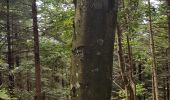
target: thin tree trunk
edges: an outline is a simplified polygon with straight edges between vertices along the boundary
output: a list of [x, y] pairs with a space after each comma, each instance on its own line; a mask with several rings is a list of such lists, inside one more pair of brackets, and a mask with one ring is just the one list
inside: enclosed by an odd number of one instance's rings
[[0, 71], [0, 86], [1, 86], [3, 82], [2, 81], [2, 73]]
[[[155, 100], [156, 100], [155, 88], [154, 79], [153, 68], [151, 69], [152, 73], [151, 71], [152, 77], [152, 99]], [[152, 66], [153, 66], [153, 65], [152, 64]]]
[[[167, 2], [167, 7], [168, 5], [167, 9], [168, 7], [167, 15], [168, 29], [168, 40], [169, 46], [167, 51], [168, 59], [167, 73], [170, 73], [170, 11], [169, 13], [170, 9], [170, 0], [166, 0]], [[167, 100], [170, 100], [170, 95], [169, 84], [169, 80], [170, 74], [168, 75], [167, 76]]]
[[128, 72], [129, 80], [129, 85], [131, 85], [131, 89], [132, 88], [130, 92], [131, 96], [130, 94], [130, 100], [136, 100], [136, 85], [133, 78], [133, 66], [132, 55], [132, 51], [130, 43], [129, 35], [127, 33], [127, 38], [128, 52], [128, 57], [129, 63], [128, 70], [129, 74]]
[[127, 73], [125, 69], [125, 63], [123, 55], [122, 44], [122, 34], [119, 24], [117, 26], [118, 43], [118, 51], [119, 57], [118, 55], [119, 65], [121, 70], [121, 74], [123, 82], [123, 86], [125, 87], [126, 96], [126, 100], [130, 100], [129, 95], [130, 95], [130, 91], [128, 91], [132, 89], [129, 88], [128, 82], [129, 84], [128, 80], [129, 82], [127, 75]]
[[170, 100], [170, 92], [169, 83], [169, 79], [167, 77], [167, 100]]
[[33, 23], [34, 40], [34, 52], [35, 66], [35, 71], [36, 85], [35, 83], [36, 87], [36, 95], [35, 100], [41, 100], [41, 73], [40, 62], [39, 47], [39, 37], [38, 30], [38, 26], [37, 21], [38, 23], [37, 18], [37, 11], [36, 0], [33, 0], [32, 5], [32, 9]]
[[163, 100], [166, 100], [167, 96], [166, 98], [166, 79], [163, 79]]
[[136, 100], [134, 89], [133, 85], [132, 84], [132, 80], [129, 75], [130, 74], [132, 74], [128, 72], [130, 72], [129, 69], [127, 74], [127, 71], [125, 69], [125, 63], [123, 55], [122, 45], [121, 40], [122, 42], [121, 38], [122, 40], [122, 33], [120, 28], [118, 24], [117, 26], [117, 30], [118, 38], [118, 45], [119, 51], [118, 52], [119, 56], [118, 57], [119, 61], [119, 65], [121, 69], [121, 75], [123, 80], [123, 84], [125, 88], [126, 96], [126, 100]]
[[170, 55], [170, 54], [169, 54], [170, 52], [169, 51], [170, 49], [170, 47], [169, 49], [170, 45], [167, 49], [166, 52], [166, 57], [167, 55], [168, 60], [167, 61], [167, 65], [165, 69], [166, 73], [167, 73], [166, 76], [166, 99], [169, 100], [170, 100], [170, 96], [169, 83], [169, 76], [170, 78], [169, 72], [170, 74], [169, 67], [170, 69], [169, 60], [168, 56], [169, 58], [170, 56], [168, 55]]
[[[166, 100], [169, 100], [170, 99], [169, 96], [170, 98], [169, 89], [169, 70], [168, 59], [167, 60], [167, 62], [165, 68], [165, 72], [166, 72], [164, 81], [165, 89], [164, 94], [165, 92]], [[169, 53], [168, 49], [169, 51], [169, 48], [166, 49], [166, 54], [167, 58], [168, 58]]]
[[[142, 63], [139, 63], [138, 68], [138, 79], [142, 84], [143, 79], [142, 81]], [[138, 100], [142, 100], [142, 97], [144, 96], [139, 95], [138, 98]]]
[[117, 7], [116, 0], [74, 0], [75, 5], [76, 9], [76, 13], [75, 17], [74, 26], [75, 30], [73, 36], [72, 58], [71, 79], [71, 100], [111, 100], [112, 80], [113, 55], [114, 35], [114, 31], [116, 24], [116, 12]]
[[[130, 95], [126, 95], [129, 96], [125, 99], [128, 100], [136, 100], [136, 85], [133, 79], [133, 65], [132, 56], [132, 52], [130, 43], [129, 34], [127, 34], [127, 38], [128, 50], [128, 62], [124, 62], [127, 63], [128, 63], [127, 70], [128, 74], [127, 75], [128, 79], [128, 83], [129, 87], [128, 85], [129, 88], [126, 88], [129, 90], [127, 90], [129, 94]], [[125, 16], [125, 22], [127, 26], [126, 26], [129, 31], [129, 25], [128, 27], [129, 23], [129, 17], [128, 19], [129, 15], [127, 13]], [[126, 1], [122, 0], [123, 9], [125, 9], [125, 2]], [[130, 34], [130, 31], [129, 32]]]
[[[14, 33], [14, 24], [13, 26], [14, 22], [14, 18], [12, 14], [11, 17], [11, 34], [10, 32], [11, 40], [10, 39], [11, 43], [10, 46], [11, 44], [11, 67], [12, 65], [14, 70], [14, 62], [15, 64], [14, 57], [14, 37], [13, 39]], [[15, 81], [15, 80], [14, 79], [14, 81]]]
[[143, 64], [139, 63], [138, 68], [138, 79], [141, 83], [142, 81], [142, 65]]
[[152, 68], [152, 87], [153, 91], [152, 96], [153, 96], [153, 100], [159, 100], [158, 86], [157, 73], [156, 59], [155, 54], [155, 50], [154, 39], [154, 35], [152, 27], [152, 17], [150, 16], [152, 16], [150, 0], [148, 0], [148, 5], [149, 9], [148, 7], [149, 11], [149, 26], [150, 40], [150, 44], [151, 54], [152, 66], [151, 70]]
[[11, 41], [10, 26], [10, 20], [9, 5], [9, 0], [7, 0], [7, 35], [8, 49], [8, 61], [9, 75], [9, 91], [11, 96], [15, 95], [14, 94], [13, 92], [14, 86], [14, 77], [12, 71], [14, 68], [12, 62], [12, 54], [11, 45]]

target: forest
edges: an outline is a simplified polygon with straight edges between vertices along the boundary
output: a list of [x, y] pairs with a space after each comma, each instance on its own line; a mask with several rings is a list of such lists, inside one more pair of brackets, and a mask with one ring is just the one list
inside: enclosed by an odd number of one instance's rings
[[0, 100], [170, 100], [170, 0], [0, 0]]

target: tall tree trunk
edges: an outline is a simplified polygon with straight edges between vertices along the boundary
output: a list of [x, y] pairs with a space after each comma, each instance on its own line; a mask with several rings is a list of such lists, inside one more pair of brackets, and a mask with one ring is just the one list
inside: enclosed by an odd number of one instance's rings
[[129, 84], [129, 79], [128, 81], [127, 73], [125, 69], [125, 63], [123, 55], [122, 42], [122, 32], [120, 28], [119, 24], [117, 25], [117, 29], [118, 43], [118, 53], [119, 57], [118, 55], [119, 65], [121, 70], [121, 74], [123, 82], [123, 86], [125, 87], [126, 99], [126, 100], [130, 100], [130, 92], [131, 94], [130, 90], [132, 90]]
[[[11, 44], [11, 67], [12, 65], [14, 70], [14, 62], [15, 64], [14, 57], [14, 18], [12, 14], [11, 17], [11, 34], [10, 32], [11, 40], [10, 39], [11, 43], [10, 46]], [[12, 11], [12, 13], [13, 13], [13, 12]], [[14, 81], [15, 81], [15, 80], [14, 79]]]
[[129, 74], [128, 72], [129, 84], [131, 88], [130, 93], [130, 100], [136, 100], [136, 85], [133, 78], [133, 67], [132, 54], [132, 48], [131, 48], [129, 34], [127, 34], [127, 38], [128, 52], [128, 58], [129, 64], [128, 69], [127, 67]]
[[[129, 35], [130, 33], [129, 28], [131, 27], [128, 26], [129, 25], [129, 15], [127, 14], [125, 14], [124, 18], [125, 16], [125, 23], [127, 26], [126, 27], [128, 29], [127, 40], [128, 54], [128, 58], [127, 62], [124, 63], [127, 63], [127, 67], [126, 65], [127, 69], [128, 74], [127, 72], [128, 86], [130, 88], [125, 88], [128, 89], [127, 92], [128, 90], [128, 96], [127, 94], [128, 98], [127, 96], [126, 100], [136, 100], [136, 85], [133, 78], [133, 68], [132, 53], [132, 48], [131, 48]], [[125, 2], [126, 1], [122, 0], [123, 9], [125, 10], [126, 7]]]
[[9, 9], [10, 11], [9, 6], [9, 0], [5, 1], [7, 2], [7, 36], [8, 50], [8, 61], [9, 75], [9, 91], [11, 96], [15, 95], [14, 94], [13, 92], [14, 86], [14, 76], [12, 72], [12, 71], [14, 68], [12, 60], [12, 54], [11, 45], [11, 41], [10, 26], [10, 16]]
[[74, 0], [76, 11], [74, 26], [75, 30], [73, 36], [72, 58], [71, 79], [71, 100], [111, 100], [112, 78], [113, 54], [114, 36], [114, 32], [116, 24], [117, 6], [117, 1], [115, 0]]
[[[134, 88], [135, 88], [134, 85], [132, 78], [132, 71], [129, 67], [128, 70], [125, 70], [125, 63], [123, 55], [122, 44], [122, 33], [120, 28], [118, 24], [117, 26], [118, 41], [118, 49], [119, 47], [118, 51], [119, 49], [118, 53], [119, 55], [118, 57], [119, 61], [119, 65], [121, 69], [121, 74], [123, 81], [123, 85], [125, 88], [126, 96], [126, 100], [136, 100], [135, 90], [136, 91]], [[129, 61], [128, 63], [130, 63]]]
[[35, 83], [36, 87], [36, 93], [35, 100], [41, 100], [41, 73], [40, 62], [39, 47], [39, 37], [38, 30], [38, 26], [37, 21], [38, 23], [37, 18], [37, 11], [36, 0], [33, 0], [32, 5], [32, 9], [33, 23], [34, 40], [34, 52], [35, 66], [35, 71], [36, 85]]
[[154, 39], [154, 35], [152, 27], [152, 17], [150, 16], [152, 16], [150, 0], [148, 0], [148, 4], [149, 14], [149, 26], [150, 40], [150, 44], [151, 54], [152, 66], [151, 70], [152, 68], [151, 72], [152, 70], [151, 74], [152, 72], [152, 88], [153, 92], [152, 90], [153, 94], [152, 92], [153, 100], [159, 100], [159, 98], [158, 93], [159, 95], [158, 91], [158, 87], [157, 72], [156, 59], [155, 54], [155, 50]]
[[[167, 2], [167, 7], [168, 5], [167, 9], [168, 7], [167, 15], [168, 29], [168, 40], [169, 46], [167, 52], [168, 60], [167, 73], [170, 73], [170, 0], [166, 0]], [[169, 86], [169, 80], [170, 74], [168, 75], [167, 76], [167, 100], [170, 100], [170, 92], [169, 88], [170, 84]]]

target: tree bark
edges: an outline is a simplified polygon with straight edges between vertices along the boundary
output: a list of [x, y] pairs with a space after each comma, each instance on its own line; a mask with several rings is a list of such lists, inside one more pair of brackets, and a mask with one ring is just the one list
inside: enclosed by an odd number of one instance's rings
[[115, 32], [114, 34], [116, 24], [117, 6], [117, 1], [115, 0], [74, 0], [76, 11], [76, 13], [74, 23], [74, 29], [72, 51], [72, 58], [71, 79], [71, 100], [111, 100], [112, 80], [113, 55], [114, 37], [113, 39]]
[[36, 85], [35, 83], [36, 89], [36, 93], [35, 100], [41, 100], [41, 74], [40, 61], [39, 46], [39, 37], [38, 30], [38, 26], [37, 21], [38, 23], [37, 18], [37, 11], [36, 0], [33, 0], [32, 5], [32, 10], [33, 24], [34, 39], [34, 52], [35, 66], [35, 73], [36, 83], [35, 81]]
[[12, 72], [12, 71], [14, 68], [12, 60], [12, 56], [11, 41], [10, 26], [10, 14], [9, 9], [10, 11], [9, 6], [9, 0], [6, 1], [7, 5], [7, 36], [8, 50], [8, 61], [9, 75], [9, 92], [12, 97], [14, 95], [13, 91], [14, 87], [14, 76]]
[[152, 27], [152, 17], [150, 16], [152, 16], [150, 0], [148, 0], [148, 4], [149, 14], [149, 26], [150, 40], [150, 45], [151, 53], [152, 67], [151, 69], [152, 73], [151, 71], [152, 75], [152, 90], [153, 94], [152, 92], [153, 100], [159, 100], [158, 86], [157, 73], [156, 59], [155, 54], [155, 48], [154, 39], [154, 35]]

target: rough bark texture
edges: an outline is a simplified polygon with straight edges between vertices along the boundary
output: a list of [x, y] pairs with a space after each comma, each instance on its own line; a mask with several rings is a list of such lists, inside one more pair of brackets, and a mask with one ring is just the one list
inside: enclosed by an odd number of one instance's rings
[[72, 57], [71, 79], [71, 95], [70, 99], [73, 100], [111, 100], [112, 78], [113, 54], [114, 36], [114, 32], [116, 24], [116, 20], [117, 8], [116, 0], [74, 0], [76, 11], [75, 19], [74, 22], [74, 26], [75, 30], [73, 36]]
[[152, 22], [151, 11], [151, 7], [150, 0], [148, 0], [148, 2], [149, 8], [148, 6], [149, 12], [149, 26], [150, 40], [150, 44], [151, 54], [152, 66], [151, 70], [152, 68], [151, 72], [152, 70], [151, 74], [152, 72], [152, 94], [153, 98], [151, 99], [155, 100], [159, 100], [158, 86], [157, 73], [156, 59], [155, 54], [155, 50], [154, 39], [154, 35], [152, 27]]
[[33, 24], [34, 39], [34, 52], [35, 66], [35, 71], [36, 85], [35, 83], [36, 89], [36, 93], [35, 100], [41, 100], [41, 73], [40, 75], [41, 71], [40, 66], [40, 62], [39, 47], [39, 37], [38, 30], [38, 26], [37, 21], [38, 23], [37, 18], [37, 11], [36, 0], [33, 0], [32, 5], [32, 10]]
[[8, 50], [8, 54], [7, 58], [8, 56], [8, 61], [9, 75], [9, 91], [11, 96], [13, 96], [14, 82], [14, 76], [12, 72], [12, 71], [14, 68], [12, 60], [12, 56], [11, 41], [10, 26], [10, 16], [9, 9], [10, 11], [9, 6], [9, 0], [7, 0], [7, 36]]

